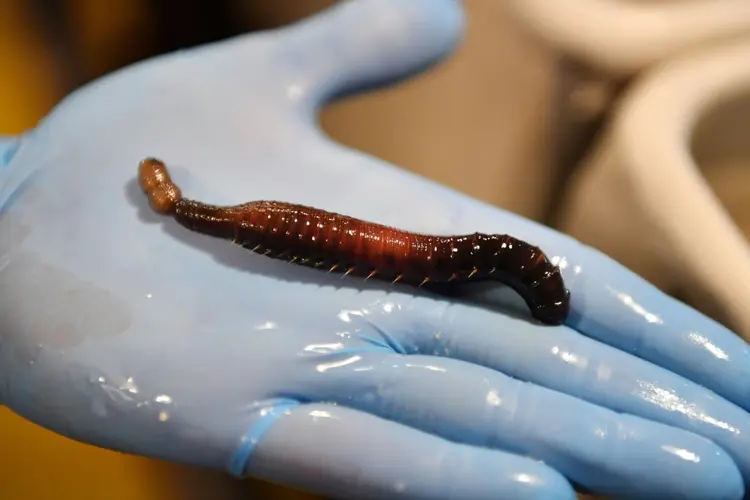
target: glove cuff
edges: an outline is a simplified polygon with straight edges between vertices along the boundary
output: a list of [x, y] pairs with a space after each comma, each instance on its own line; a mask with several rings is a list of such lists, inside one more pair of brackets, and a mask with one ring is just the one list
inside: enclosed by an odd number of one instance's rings
[[0, 167], [7, 166], [13, 158], [20, 144], [21, 135], [0, 135]]

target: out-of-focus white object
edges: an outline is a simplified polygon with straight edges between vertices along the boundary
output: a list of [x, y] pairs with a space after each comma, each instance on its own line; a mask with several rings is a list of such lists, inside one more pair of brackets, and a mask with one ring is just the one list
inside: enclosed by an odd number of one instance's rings
[[664, 289], [681, 291], [691, 301], [750, 340], [750, 247], [740, 224], [750, 231], [750, 38], [749, 34], [745, 39], [709, 49], [697, 50], [661, 64], [637, 78], [617, 108], [612, 122], [575, 177], [563, 205], [559, 228], [605, 252]]
[[508, 0], [505, 6], [526, 28], [564, 54], [586, 65], [614, 76], [629, 76], [653, 64], [691, 49], [713, 43], [722, 43], [750, 32], [750, 2], [743, 0], [571, 0], [560, 1], [540, 0]]

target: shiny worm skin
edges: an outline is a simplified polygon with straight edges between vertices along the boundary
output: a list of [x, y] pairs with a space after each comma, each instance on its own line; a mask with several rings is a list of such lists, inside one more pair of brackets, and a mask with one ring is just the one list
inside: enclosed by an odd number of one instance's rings
[[161, 215], [170, 215], [181, 225], [193, 231], [232, 241], [256, 253], [293, 263], [351, 275], [382, 279], [417, 286], [487, 280], [499, 281], [515, 290], [525, 301], [535, 319], [547, 324], [562, 324], [569, 313], [570, 294], [565, 286], [561, 272], [539, 248], [508, 235], [474, 233], [469, 235], [445, 236], [418, 234], [302, 205], [273, 201], [255, 201], [233, 206], [218, 206], [183, 198], [181, 191], [173, 182], [164, 163], [156, 158], [145, 158], [139, 164], [138, 179], [152, 209]]

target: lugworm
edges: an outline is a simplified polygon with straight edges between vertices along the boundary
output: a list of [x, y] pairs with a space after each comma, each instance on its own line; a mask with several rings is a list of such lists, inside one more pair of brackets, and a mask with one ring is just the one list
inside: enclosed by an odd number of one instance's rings
[[417, 286], [433, 283], [462, 283], [481, 280], [496, 280], [512, 288], [524, 299], [534, 318], [549, 325], [563, 323], [569, 312], [570, 292], [566, 289], [560, 269], [550, 261], [540, 248], [508, 235], [477, 233], [453, 236], [418, 234], [303, 205], [274, 201], [255, 201], [233, 206], [217, 206], [185, 198], [172, 180], [164, 162], [154, 158], [146, 158], [139, 163], [138, 179], [152, 209], [159, 214], [170, 215], [181, 225], [193, 231], [228, 240], [265, 256], [348, 275], [382, 279]]

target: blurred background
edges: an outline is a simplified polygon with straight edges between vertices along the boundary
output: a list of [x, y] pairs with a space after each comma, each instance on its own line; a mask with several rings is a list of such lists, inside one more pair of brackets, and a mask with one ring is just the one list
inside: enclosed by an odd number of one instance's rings
[[[499, 1], [465, 0], [468, 22], [467, 38], [455, 54], [444, 64], [404, 84], [331, 104], [322, 112], [322, 125], [333, 138], [485, 201], [554, 226], [565, 189], [610, 116], [615, 98], [622, 93], [637, 68], [613, 68], [610, 60], [599, 66], [557, 50], [527, 29]], [[0, 134], [15, 134], [31, 128], [69, 92], [113, 70], [156, 55], [237, 35], [282, 26], [332, 5], [336, 0], [184, 0], [180, 3], [155, 0], [0, 0]], [[244, 499], [248, 498], [311, 499], [315, 497], [255, 481], [236, 481], [217, 473], [123, 455], [80, 444], [44, 430], [0, 408], [1, 469], [0, 498], [45, 500], [58, 498], [130, 500]], [[678, 297], [680, 291], [663, 287]]]

